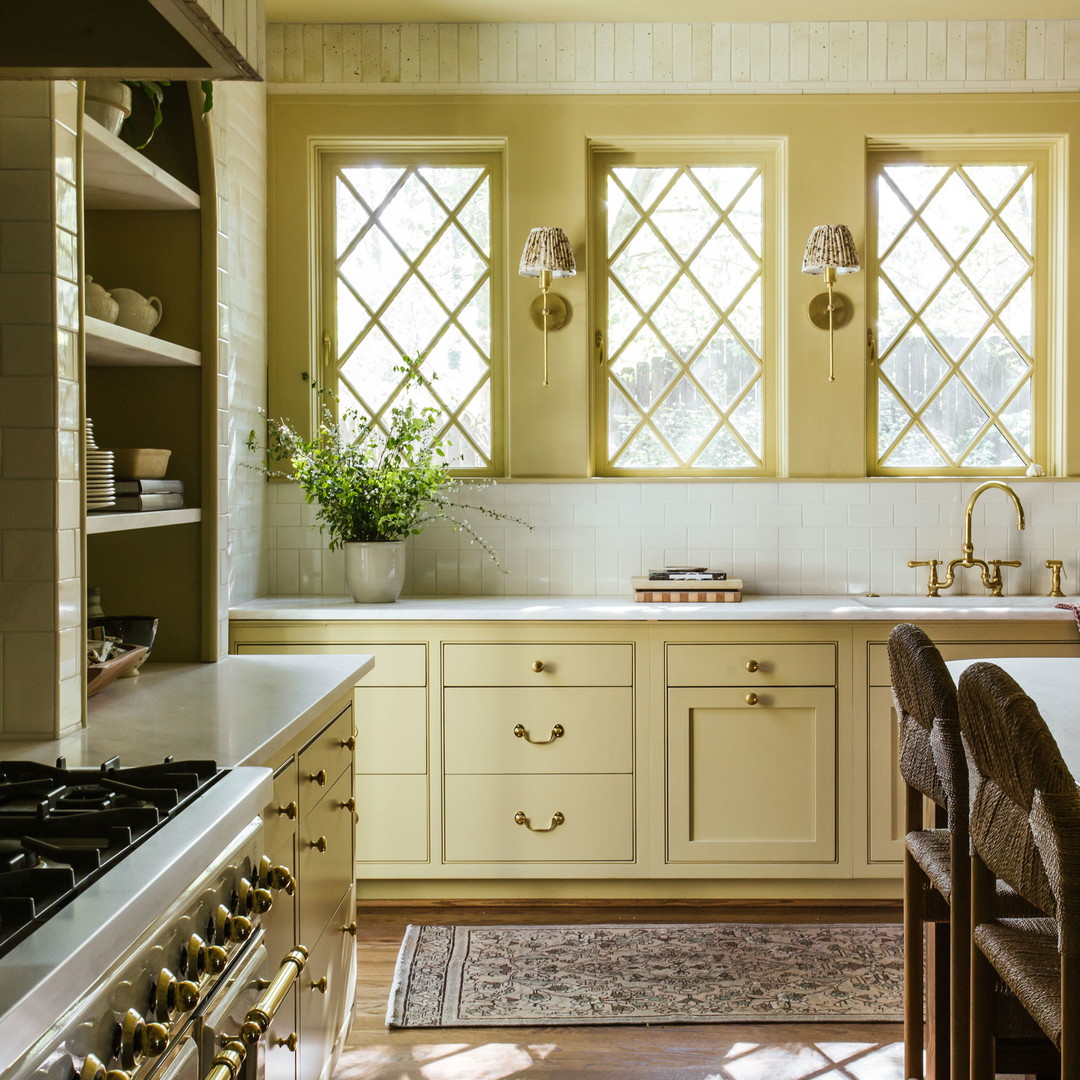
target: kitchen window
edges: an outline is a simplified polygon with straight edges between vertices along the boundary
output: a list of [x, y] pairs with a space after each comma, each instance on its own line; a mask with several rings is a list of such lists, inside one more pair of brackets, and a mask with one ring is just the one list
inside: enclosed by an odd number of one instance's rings
[[762, 475], [774, 471], [774, 387], [777, 181], [781, 148], [773, 143], [727, 141], [723, 148], [593, 148], [593, 188], [596, 193], [593, 234], [593, 279], [597, 352], [603, 363], [597, 366], [594, 458], [600, 475]]
[[333, 389], [338, 410], [356, 409], [380, 423], [407, 392], [401, 357], [424, 356], [422, 387], [411, 392], [415, 404], [437, 408], [456, 472], [486, 476], [501, 471], [503, 450], [501, 425], [503, 330], [502, 274], [497, 272], [504, 249], [501, 235], [502, 159], [497, 152], [434, 148], [393, 152], [371, 150], [322, 157], [322, 296], [324, 327], [321, 383]]
[[1023, 475], [1033, 462], [1047, 463], [1049, 420], [1047, 402], [1051, 350], [1049, 321], [1055, 287], [1049, 222], [1053, 214], [1051, 148], [1012, 146], [929, 146], [873, 149], [869, 169], [868, 251], [870, 264], [868, 307], [877, 357], [872, 381], [870, 472], [880, 474]]

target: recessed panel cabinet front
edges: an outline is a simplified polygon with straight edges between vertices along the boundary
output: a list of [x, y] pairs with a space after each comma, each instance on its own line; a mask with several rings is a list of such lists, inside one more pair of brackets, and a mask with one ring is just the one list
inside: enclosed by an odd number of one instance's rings
[[667, 863], [820, 864], [836, 861], [837, 806], [836, 725], [835, 690], [831, 687], [781, 687], [763, 689], [744, 687], [671, 688], [668, 692], [667, 771]]

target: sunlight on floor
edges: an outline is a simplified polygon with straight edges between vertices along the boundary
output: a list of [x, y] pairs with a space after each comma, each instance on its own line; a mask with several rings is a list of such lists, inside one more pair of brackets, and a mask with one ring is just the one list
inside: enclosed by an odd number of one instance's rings
[[[334, 1080], [511, 1080], [537, 1070], [538, 1076], [567, 1078], [582, 1074], [580, 1069], [560, 1065], [560, 1046], [556, 1043], [526, 1045], [492, 1042], [476, 1045], [465, 1043], [441, 1043], [412, 1046], [413, 1066], [403, 1065], [401, 1049], [384, 1044], [348, 1051], [342, 1056], [334, 1075]], [[684, 1065], [678, 1075], [686, 1080], [902, 1080], [903, 1043], [838, 1042], [771, 1044], [742, 1041], [724, 1047], [718, 1038], [717, 1062], [702, 1067], [698, 1078]], [[625, 1075], [638, 1072], [629, 1068]]]

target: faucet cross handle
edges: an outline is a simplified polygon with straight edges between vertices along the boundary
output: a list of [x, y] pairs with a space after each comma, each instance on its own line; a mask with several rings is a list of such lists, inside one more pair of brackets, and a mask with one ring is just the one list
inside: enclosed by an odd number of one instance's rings
[[914, 568], [929, 565], [930, 569], [927, 587], [928, 589], [928, 596], [935, 597], [939, 595], [939, 590], [943, 584], [937, 577], [937, 567], [941, 562], [941, 560], [935, 559], [921, 561], [917, 560], [909, 560], [907, 564], [910, 568]]

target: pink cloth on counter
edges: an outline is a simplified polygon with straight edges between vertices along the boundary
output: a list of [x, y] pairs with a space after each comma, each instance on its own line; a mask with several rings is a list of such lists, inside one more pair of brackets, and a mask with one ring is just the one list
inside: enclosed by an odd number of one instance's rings
[[1065, 602], [1055, 604], [1055, 608], [1070, 610], [1073, 612], [1077, 622], [1078, 630], [1080, 630], [1080, 605], [1066, 602]]

